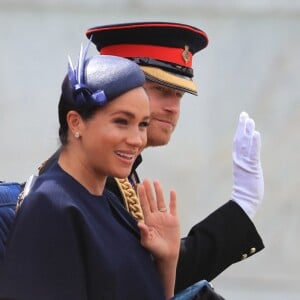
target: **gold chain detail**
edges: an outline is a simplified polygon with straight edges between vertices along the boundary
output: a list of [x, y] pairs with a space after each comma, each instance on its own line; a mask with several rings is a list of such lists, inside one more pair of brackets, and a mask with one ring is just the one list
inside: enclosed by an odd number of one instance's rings
[[114, 178], [117, 183], [120, 190], [122, 194], [125, 206], [128, 211], [139, 221], [144, 221], [144, 218], [140, 202], [137, 194], [135, 191], [127, 178], [124, 179]]

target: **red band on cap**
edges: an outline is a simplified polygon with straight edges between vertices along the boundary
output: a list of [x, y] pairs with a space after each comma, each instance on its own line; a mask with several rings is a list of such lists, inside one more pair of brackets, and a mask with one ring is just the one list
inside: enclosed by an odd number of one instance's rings
[[112, 45], [104, 47], [101, 49], [100, 53], [104, 55], [112, 55], [124, 57], [129, 58], [137, 58], [146, 57], [163, 61], [165, 62], [174, 63], [182, 66], [192, 68], [192, 53], [184, 49], [151, 45], [127, 44], [119, 44], [117, 45]]

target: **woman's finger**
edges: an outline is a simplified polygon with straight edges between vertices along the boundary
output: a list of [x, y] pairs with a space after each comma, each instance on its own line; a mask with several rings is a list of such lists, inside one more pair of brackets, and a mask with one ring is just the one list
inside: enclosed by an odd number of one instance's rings
[[154, 185], [156, 196], [156, 201], [157, 209], [162, 212], [167, 212], [167, 208], [164, 199], [163, 191], [161, 186], [159, 182], [158, 181], [154, 181]]
[[153, 212], [157, 211], [157, 207], [155, 198], [153, 192], [153, 190], [151, 184], [149, 180], [145, 179], [143, 182], [143, 185], [145, 190], [146, 196], [151, 212]]
[[142, 184], [138, 184], [137, 189], [138, 195], [143, 212], [144, 216], [145, 217], [146, 217], [151, 213], [151, 209], [148, 202], [146, 193], [144, 185], [141, 183]]
[[171, 190], [170, 193], [170, 202], [169, 204], [170, 214], [174, 216], [177, 216], [177, 197], [176, 192], [175, 190]]

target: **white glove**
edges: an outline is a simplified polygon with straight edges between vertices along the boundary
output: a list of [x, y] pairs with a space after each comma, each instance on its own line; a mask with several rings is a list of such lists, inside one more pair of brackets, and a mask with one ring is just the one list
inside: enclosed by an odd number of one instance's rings
[[259, 131], [255, 131], [255, 122], [250, 118], [246, 112], [242, 112], [239, 117], [239, 121], [233, 143], [233, 190], [230, 198], [239, 205], [251, 219], [254, 217], [260, 203], [262, 202], [264, 193], [264, 184], [263, 173], [261, 165], [260, 156], [261, 140]]

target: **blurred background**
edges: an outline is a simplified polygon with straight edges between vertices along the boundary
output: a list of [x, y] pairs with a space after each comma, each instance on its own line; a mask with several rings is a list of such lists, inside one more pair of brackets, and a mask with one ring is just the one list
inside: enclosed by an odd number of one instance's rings
[[[213, 281], [216, 290], [227, 299], [256, 299], [289, 300], [300, 299], [300, 237], [300, 203], [299, 199], [300, 179], [298, 168], [300, 164], [300, 142], [299, 138], [300, 118], [300, 2], [296, 0], [243, 0], [211, 1], [191, 0], [180, 1], [108, 0], [0, 0], [0, 88], [1, 92], [0, 109], [0, 158], [0, 181], [25, 181], [58, 146], [58, 134], [57, 105], [60, 93], [60, 86], [66, 71], [68, 54], [75, 60], [81, 43], [87, 43], [84, 33], [90, 27], [113, 23], [137, 21], [167, 21], [187, 23], [206, 31], [210, 39], [209, 46], [194, 57], [195, 80], [199, 88], [199, 96], [184, 95], [181, 118], [177, 129], [169, 146], [144, 150], [144, 163], [139, 169], [141, 176], [161, 180], [166, 192], [173, 187], [178, 191], [183, 236], [196, 223], [229, 199], [232, 186], [232, 164], [231, 159], [232, 141], [240, 112], [245, 110], [253, 117], [262, 136], [262, 158], [265, 180], [265, 197], [254, 221], [265, 242], [266, 249], [250, 258], [229, 268]], [[92, 47], [89, 55], [95, 54], [97, 50]]]

